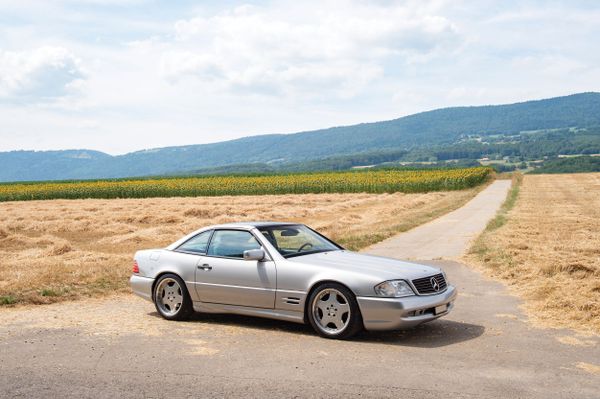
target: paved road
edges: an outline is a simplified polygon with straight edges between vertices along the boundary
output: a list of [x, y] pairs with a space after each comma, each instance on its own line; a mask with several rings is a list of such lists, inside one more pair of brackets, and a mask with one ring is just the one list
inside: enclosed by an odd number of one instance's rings
[[[151, 304], [130, 295], [0, 312], [0, 397], [127, 397], [302, 397], [511, 398], [600, 398], [600, 376], [594, 366], [600, 363], [600, 341], [597, 337], [581, 336], [567, 330], [547, 330], [531, 328], [518, 308], [519, 301], [507, 293], [504, 287], [453, 261], [425, 261], [445, 268], [451, 280], [461, 292], [453, 312], [447, 317], [408, 331], [362, 334], [352, 341], [335, 341], [319, 338], [307, 326], [245, 317], [198, 315], [194, 320], [183, 323], [168, 322], [158, 317]], [[402, 258], [402, 251], [393, 254]]]
[[388, 239], [369, 248], [366, 252], [393, 257], [400, 257], [404, 259], [450, 259], [460, 257], [469, 246], [470, 241], [476, 238], [494, 216], [506, 197], [511, 185], [511, 180], [496, 180], [478, 195], [464, 206], [439, 218], [404, 233]]

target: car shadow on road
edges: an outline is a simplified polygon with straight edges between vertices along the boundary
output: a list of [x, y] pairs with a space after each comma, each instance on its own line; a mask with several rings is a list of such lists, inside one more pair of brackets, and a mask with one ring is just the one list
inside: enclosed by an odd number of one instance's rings
[[357, 341], [423, 348], [434, 348], [447, 346], [475, 339], [483, 335], [485, 331], [485, 327], [481, 325], [467, 323], [443, 319], [439, 319], [432, 322], [420, 325], [414, 328], [406, 330], [378, 332], [363, 332], [353, 339]]
[[[381, 332], [377, 331], [369, 332], [363, 331], [350, 340], [357, 342], [427, 348], [433, 348], [451, 345], [474, 339], [482, 335], [485, 331], [485, 327], [480, 325], [443, 319], [439, 319], [432, 322], [424, 324], [408, 330], [390, 331]], [[308, 325], [262, 318], [258, 318], [231, 314], [209, 314], [195, 313], [189, 322], [194, 323], [208, 323], [212, 325], [241, 327], [250, 330], [274, 331], [309, 336], [317, 336], [312, 328]], [[150, 312], [150, 316], [161, 318], [156, 312]]]
[[[216, 326], [248, 328], [249, 331], [254, 330], [275, 331], [286, 332], [305, 335], [316, 335], [311, 327], [307, 325], [271, 319], [231, 314], [217, 314], [199, 313], [195, 312], [187, 322], [196, 323], [205, 323]], [[147, 314], [160, 319], [162, 318], [156, 311]]]

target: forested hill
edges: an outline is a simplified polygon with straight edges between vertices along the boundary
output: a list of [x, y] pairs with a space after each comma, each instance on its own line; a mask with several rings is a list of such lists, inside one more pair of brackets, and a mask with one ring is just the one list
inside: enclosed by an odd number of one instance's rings
[[504, 105], [461, 107], [446, 108], [416, 114], [389, 121], [369, 123], [290, 134], [275, 134], [256, 136], [217, 143], [163, 148], [140, 151], [118, 156], [113, 156], [90, 150], [51, 151], [47, 152], [17, 151], [0, 153], [0, 181], [101, 178], [154, 175], [230, 165], [259, 163], [272, 164], [295, 163], [363, 152], [398, 150], [413, 150], [460, 143], [470, 136], [481, 137], [503, 135], [510, 136], [523, 132], [567, 128], [582, 128], [600, 126], [600, 93], [583, 93], [562, 97]]

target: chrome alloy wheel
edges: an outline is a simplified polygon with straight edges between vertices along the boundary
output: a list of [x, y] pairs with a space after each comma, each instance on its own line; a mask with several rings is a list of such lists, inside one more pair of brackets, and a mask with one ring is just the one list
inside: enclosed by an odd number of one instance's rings
[[324, 333], [332, 335], [338, 334], [346, 329], [350, 321], [351, 311], [348, 299], [343, 293], [333, 288], [326, 288], [320, 292], [315, 298], [312, 304], [312, 310], [314, 319], [318, 328]]
[[170, 278], [166, 278], [161, 280], [156, 290], [155, 298], [157, 306], [160, 308], [161, 312], [167, 316], [172, 316], [178, 313], [183, 303], [183, 295], [182, 290], [179, 284], [175, 279]]

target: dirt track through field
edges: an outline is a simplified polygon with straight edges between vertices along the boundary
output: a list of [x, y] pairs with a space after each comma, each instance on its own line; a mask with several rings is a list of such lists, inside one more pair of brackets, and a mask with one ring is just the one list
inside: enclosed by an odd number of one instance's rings
[[[454, 311], [446, 317], [411, 330], [380, 333], [363, 333], [351, 341], [336, 341], [319, 338], [307, 326], [268, 320], [228, 315], [199, 315], [185, 323], [168, 322], [158, 317], [152, 304], [129, 295], [108, 298], [0, 311], [0, 397], [23, 397], [249, 397], [472, 398], [598, 398], [600, 379], [598, 368], [600, 341], [596, 336], [576, 334], [568, 330], [533, 329], [519, 309], [519, 300], [508, 293], [504, 286], [459, 263], [450, 261], [424, 261], [443, 268], [460, 293]], [[405, 258], [403, 248], [392, 249], [386, 244], [385, 254]], [[502, 201], [502, 191], [493, 195], [498, 206]], [[434, 243], [447, 237], [441, 234], [429, 238]], [[488, 196], [493, 185], [478, 195]]]
[[454, 259], [460, 257], [468, 248], [471, 242], [485, 227], [488, 221], [493, 218], [506, 196], [511, 185], [511, 180], [497, 180], [464, 206], [456, 210], [402, 234], [393, 237], [367, 248], [364, 252], [385, 256], [397, 256], [400, 252], [403, 259], [418, 259], [422, 260], [439, 259]]

